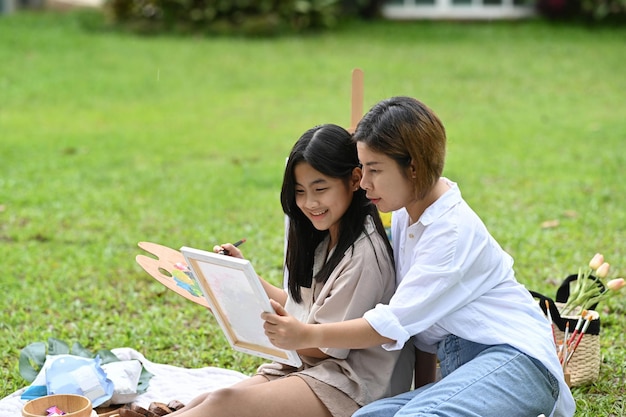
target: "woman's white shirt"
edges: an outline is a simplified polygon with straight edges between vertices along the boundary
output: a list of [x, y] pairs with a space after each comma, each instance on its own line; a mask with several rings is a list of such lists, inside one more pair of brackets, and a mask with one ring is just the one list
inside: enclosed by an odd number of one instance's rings
[[393, 213], [391, 233], [396, 265], [397, 290], [388, 305], [379, 304], [363, 316], [378, 333], [396, 341], [383, 346], [390, 350], [399, 349], [414, 334], [417, 348], [435, 354], [438, 342], [451, 334], [473, 342], [489, 345], [508, 344], [542, 362], [561, 383], [561, 392], [554, 415], [572, 415], [575, 407], [573, 398], [565, 382], [556, 354], [549, 323], [527, 289], [516, 281], [513, 270], [513, 260], [499, 245], [489, 233], [481, 220], [463, 199], [457, 184], [445, 179], [451, 188], [429, 207], [412, 226], [405, 208]]

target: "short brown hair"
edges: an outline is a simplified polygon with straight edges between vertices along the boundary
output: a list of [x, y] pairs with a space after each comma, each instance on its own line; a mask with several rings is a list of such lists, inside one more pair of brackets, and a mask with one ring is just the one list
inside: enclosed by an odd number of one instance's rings
[[357, 126], [353, 137], [354, 141], [363, 143], [376, 152], [384, 154], [395, 160], [408, 176], [408, 171], [412, 164], [415, 170], [416, 177], [412, 179], [414, 183], [416, 196], [421, 199], [431, 190], [441, 176], [443, 171], [445, 159], [446, 137], [444, 126], [434, 112], [423, 103], [411, 97], [398, 96], [382, 100], [370, 109]]

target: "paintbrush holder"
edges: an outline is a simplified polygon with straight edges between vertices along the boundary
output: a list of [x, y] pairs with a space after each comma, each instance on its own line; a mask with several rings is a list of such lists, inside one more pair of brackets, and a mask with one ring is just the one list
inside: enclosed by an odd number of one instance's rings
[[[572, 387], [583, 385], [594, 382], [598, 379], [601, 359], [600, 348], [600, 321], [599, 314], [591, 309], [587, 312], [594, 317], [591, 321], [584, 335], [577, 346], [565, 368], [565, 373], [570, 375], [570, 381], [568, 385]], [[568, 315], [559, 317], [561, 323], [569, 322], [570, 332], [574, 330], [579, 319], [580, 315]], [[555, 321], [554, 331], [557, 341], [562, 341], [564, 337], [565, 325], [564, 323], [562, 331]], [[556, 303], [557, 308], [564, 304]]]

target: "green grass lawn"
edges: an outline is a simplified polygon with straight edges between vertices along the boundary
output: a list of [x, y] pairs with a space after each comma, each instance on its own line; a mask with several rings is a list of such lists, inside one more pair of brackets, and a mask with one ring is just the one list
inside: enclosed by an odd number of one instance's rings
[[[137, 349], [152, 361], [188, 367], [219, 366], [250, 373], [262, 361], [230, 350], [210, 313], [172, 293], [148, 276], [134, 261], [138, 241], [147, 240], [177, 248], [184, 245], [202, 248], [247, 237], [243, 250], [260, 274], [279, 285], [282, 272], [283, 224], [279, 195], [284, 159], [294, 141], [310, 126], [329, 122], [350, 125], [350, 75], [355, 66], [365, 71], [365, 108], [391, 95], [411, 95], [424, 101], [438, 113], [447, 128], [449, 147], [445, 175], [458, 182], [465, 197], [516, 262], [517, 278], [528, 287], [553, 296], [559, 282], [601, 252], [612, 265], [611, 278], [626, 275], [626, 42], [626, 29], [551, 25], [542, 22], [488, 23], [381, 22], [351, 23], [326, 34], [272, 39], [242, 39], [164, 36], [144, 37], [93, 29], [94, 17], [84, 13], [22, 13], [0, 17], [0, 258], [3, 299], [0, 314], [0, 397], [25, 386], [17, 367], [20, 349], [51, 336], [95, 350], [126, 346]], [[602, 304], [602, 362], [599, 382], [573, 390], [581, 416], [623, 416], [626, 372], [624, 293]], [[541, 227], [552, 219], [557, 227]]]

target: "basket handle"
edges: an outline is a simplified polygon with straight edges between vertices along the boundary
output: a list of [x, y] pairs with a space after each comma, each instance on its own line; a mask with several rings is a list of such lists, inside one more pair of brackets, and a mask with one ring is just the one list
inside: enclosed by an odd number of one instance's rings
[[[539, 306], [545, 315], [547, 315], [546, 300], [550, 313], [553, 322], [560, 331], [564, 332], [568, 322], [570, 322], [570, 328], [571, 330], [574, 319], [570, 318], [563, 318], [560, 313], [553, 299], [535, 291], [529, 290], [529, 291], [533, 297], [539, 300]], [[599, 317], [592, 320], [587, 330], [587, 334], [599, 335], [600, 329], [600, 320]], [[575, 274], [574, 279], [577, 277]], [[590, 310], [594, 310], [595, 307]]]
[[[535, 298], [539, 300], [539, 305], [545, 315], [547, 315], [548, 308], [553, 322], [561, 331], [565, 331], [567, 320], [561, 317], [560, 313], [553, 299], [535, 291], [530, 290], [531, 295]], [[546, 309], [546, 303], [548, 306]]]

